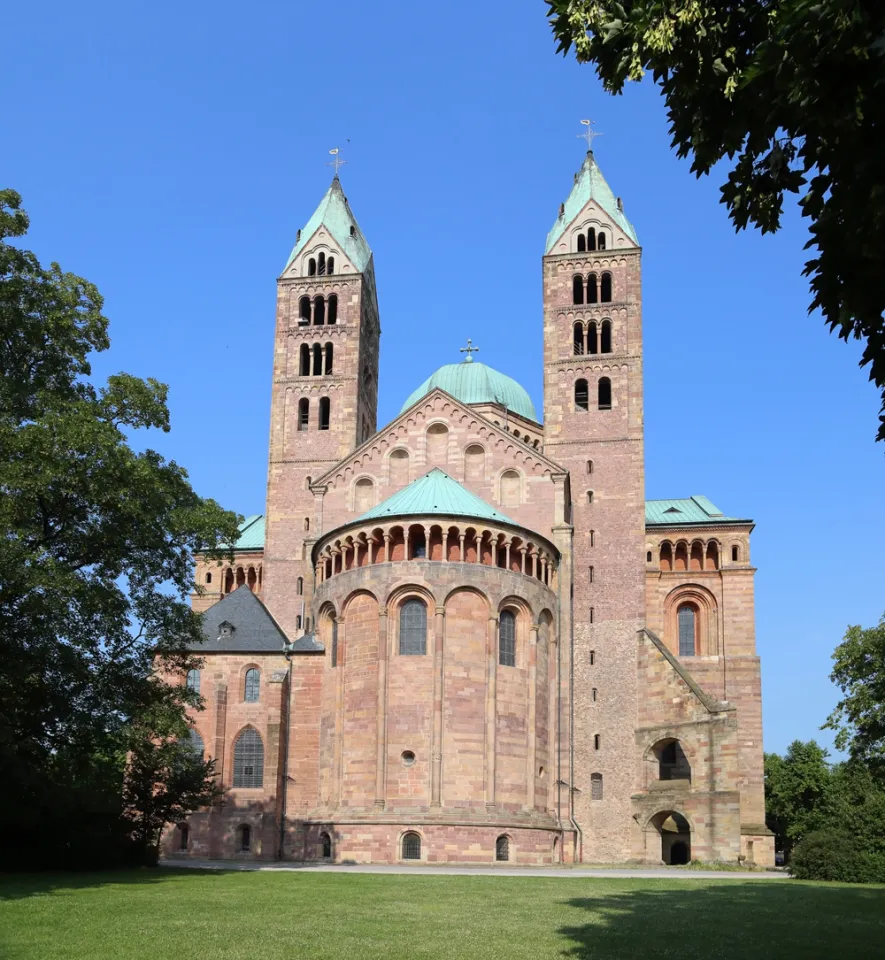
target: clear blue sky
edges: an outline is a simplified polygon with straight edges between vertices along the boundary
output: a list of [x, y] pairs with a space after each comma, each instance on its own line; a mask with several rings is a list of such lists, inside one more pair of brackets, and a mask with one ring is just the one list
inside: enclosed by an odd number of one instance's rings
[[583, 157], [579, 118], [597, 120], [596, 158], [637, 229], [644, 249], [644, 296], [647, 496], [653, 498], [706, 494], [727, 514], [754, 517], [758, 647], [763, 660], [766, 749], [781, 751], [792, 738], [831, 740], [816, 730], [837, 699], [828, 679], [832, 651], [849, 623], [875, 624], [885, 607], [883, 576], [885, 446], [874, 444], [878, 398], [857, 365], [860, 347], [840, 342], [806, 311], [809, 294], [801, 274], [806, 228], [793, 210], [779, 235], [735, 234], [717, 197], [721, 178], [698, 182], [670, 148], [662, 100], [649, 83], [615, 99], [603, 93], [591, 70], [555, 55], [542, 0], [400, 4], [346, 0], [333, 3], [61, 3], [13, 4], [4, 13], [2, 185], [18, 189], [32, 218], [30, 248], [95, 282], [106, 296], [113, 346], [94, 366], [101, 376], [121, 369], [169, 383], [173, 430], [150, 443], [187, 467], [197, 490], [244, 514], [264, 511], [275, 283], [296, 236], [329, 184], [328, 148], [344, 147], [343, 186], [375, 254], [382, 324], [380, 425], [392, 419], [406, 395], [439, 364], [455, 361], [468, 335], [482, 348], [479, 358], [523, 382], [541, 409], [541, 257], [545, 237]]

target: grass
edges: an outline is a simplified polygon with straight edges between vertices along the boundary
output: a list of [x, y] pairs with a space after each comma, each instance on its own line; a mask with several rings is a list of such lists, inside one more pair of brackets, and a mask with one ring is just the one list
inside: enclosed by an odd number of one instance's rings
[[780, 959], [882, 958], [885, 948], [885, 887], [702, 878], [670, 879], [498, 878], [492, 877], [216, 872], [160, 869], [106, 874], [10, 876], [0, 878], [0, 955], [5, 960], [274, 960], [417, 960], [434, 957], [449, 960], [537, 960], [560, 957], [594, 960], [653, 958], [753, 960], [770, 956]]

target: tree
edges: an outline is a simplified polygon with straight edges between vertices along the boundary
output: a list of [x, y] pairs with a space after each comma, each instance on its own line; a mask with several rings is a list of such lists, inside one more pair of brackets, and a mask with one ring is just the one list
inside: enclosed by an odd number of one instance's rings
[[885, 775], [885, 615], [876, 627], [865, 629], [859, 626], [850, 626], [833, 655], [834, 667], [830, 678], [840, 689], [843, 695], [824, 727], [836, 731], [836, 747], [848, 750], [853, 758], [863, 763], [880, 776]]
[[774, 832], [788, 860], [795, 845], [809, 832], [822, 826], [828, 816], [832, 775], [827, 762], [828, 753], [814, 741], [803, 742], [797, 740], [790, 744], [785, 756], [767, 753], [764, 757], [764, 770], [767, 826]]
[[0, 190], [0, 556], [0, 816], [17, 826], [0, 852], [8, 862], [20, 854], [33, 862], [77, 862], [85, 837], [125, 834], [121, 795], [127, 755], [133, 750], [132, 735], [160, 705], [183, 726], [185, 708], [199, 708], [199, 698], [184, 686], [162, 685], [160, 676], [196, 665], [190, 646], [202, 640], [200, 619], [188, 604], [195, 551], [217, 556], [236, 536], [237, 517], [193, 492], [184, 469], [150, 449], [137, 453], [127, 442], [127, 433], [152, 428], [169, 431], [165, 385], [119, 373], [99, 387], [90, 378], [89, 354], [109, 348], [106, 320], [97, 288], [53, 263], [48, 269], [9, 241], [24, 236], [29, 223], [17, 193]]
[[714, 4], [683, 0], [547, 0], [553, 33], [563, 54], [574, 48], [577, 61], [592, 63], [606, 90], [615, 94], [649, 70], [664, 94], [674, 147], [680, 157], [692, 156], [692, 171], [701, 177], [722, 160], [734, 161], [721, 195], [737, 230], [753, 225], [767, 233], [780, 226], [785, 193], [800, 195], [801, 213], [811, 221], [809, 246], [817, 249], [803, 271], [811, 278], [811, 310], [820, 309], [827, 325], [841, 337], [866, 340], [861, 362], [884, 397], [877, 439], [885, 439], [885, 201], [880, 145], [885, 137], [885, 5], [877, 0], [744, 0]]

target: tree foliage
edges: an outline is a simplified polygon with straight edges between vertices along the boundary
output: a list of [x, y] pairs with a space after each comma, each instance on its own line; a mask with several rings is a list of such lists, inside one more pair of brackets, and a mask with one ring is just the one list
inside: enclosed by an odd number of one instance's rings
[[828, 753], [814, 741], [804, 742], [797, 740], [790, 744], [785, 756], [765, 753], [764, 762], [766, 823], [778, 838], [788, 859], [795, 844], [806, 834], [817, 827], [825, 817], [825, 808], [828, 801], [832, 777], [827, 761]]
[[[91, 381], [90, 354], [110, 346], [101, 297], [93, 285], [53, 264], [48, 269], [14, 243], [29, 227], [18, 194], [0, 190], [0, 578], [0, 776], [0, 813], [8, 824], [21, 824], [12, 845], [48, 861], [75, 860], [84, 836], [119, 830], [123, 770], [149, 715], [153, 733], [166, 737], [183, 734], [185, 706], [199, 707], [199, 698], [182, 686], [168, 687], [161, 673], [186, 670], [196, 662], [188, 647], [201, 639], [200, 619], [189, 607], [194, 552], [217, 553], [236, 536], [236, 516], [193, 492], [184, 469], [150, 449], [136, 453], [126, 436], [149, 427], [169, 431], [165, 385], [120, 373], [99, 386]], [[16, 852], [7, 845], [2, 853], [7, 859]]]
[[[885, 138], [885, 7], [879, 0], [736, 0], [713, 4], [690, 0], [547, 0], [553, 32], [562, 53], [573, 49], [579, 62], [592, 63], [605, 88], [614, 94], [649, 71], [664, 94], [675, 149], [680, 157], [691, 157], [693, 171], [700, 177], [724, 159], [732, 164], [721, 196], [737, 229], [755, 225], [764, 233], [780, 226], [785, 194], [797, 194], [803, 215], [810, 219], [810, 247], [815, 251], [804, 267], [812, 290], [811, 310], [820, 309], [827, 325], [841, 337], [865, 340], [862, 363], [885, 398], [885, 179], [882, 174], [881, 145]], [[885, 440], [885, 401], [877, 438]]]
[[833, 653], [834, 668], [830, 678], [841, 690], [843, 696], [825, 726], [836, 731], [836, 744], [839, 749], [848, 750], [852, 757], [866, 764], [880, 776], [885, 776], [885, 615], [878, 625], [867, 629], [857, 626], [849, 627], [842, 642]]

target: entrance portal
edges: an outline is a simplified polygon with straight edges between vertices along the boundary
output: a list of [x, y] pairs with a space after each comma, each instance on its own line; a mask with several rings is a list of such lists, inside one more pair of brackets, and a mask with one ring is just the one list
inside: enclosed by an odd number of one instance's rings
[[660, 837], [661, 858], [665, 864], [678, 865], [690, 863], [691, 857], [691, 829], [685, 817], [676, 811], [665, 811], [655, 815], [650, 824], [658, 833]]

